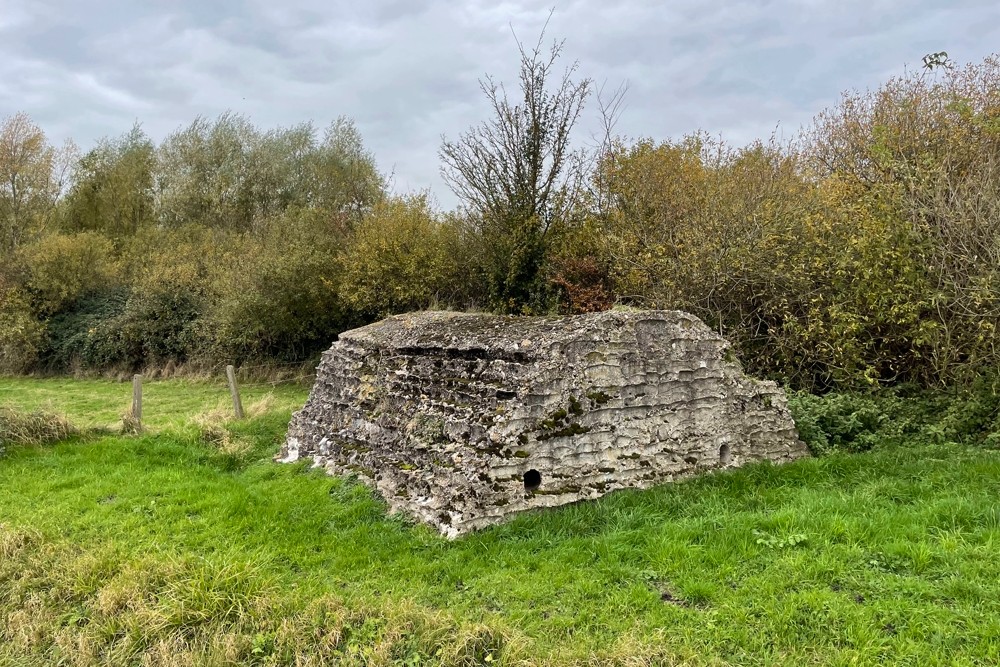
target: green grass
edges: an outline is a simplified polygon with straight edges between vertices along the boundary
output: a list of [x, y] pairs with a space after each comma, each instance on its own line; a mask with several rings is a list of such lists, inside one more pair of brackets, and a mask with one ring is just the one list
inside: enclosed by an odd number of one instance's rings
[[[882, 447], [860, 454], [838, 454], [779, 467], [764, 464], [646, 491], [614, 493], [596, 502], [525, 514], [504, 525], [450, 543], [423, 527], [385, 516], [383, 505], [363, 485], [272, 462], [292, 406], [228, 428], [246, 448], [222, 451], [205, 442], [187, 416], [217, 404], [218, 387], [164, 381], [158, 384], [161, 430], [140, 437], [92, 436], [43, 447], [13, 447], [0, 462], [0, 665], [82, 664], [467, 664], [1000, 665], [1000, 452], [954, 444]], [[65, 381], [0, 380], [0, 405], [12, 398], [26, 408], [48, 402], [76, 417], [93, 413], [99, 425], [121, 407], [102, 413], [101, 396], [120, 406], [128, 399], [127, 386]], [[304, 399], [304, 389], [280, 390], [290, 403]]]
[[[110, 428], [116, 430], [121, 426], [121, 417], [130, 408], [132, 399], [132, 384], [103, 380], [82, 380], [67, 378], [35, 379], [0, 377], [0, 404], [27, 410], [44, 410], [64, 415], [80, 428]], [[228, 388], [224, 382], [213, 383], [188, 380], [159, 380], [143, 382], [143, 426], [151, 430], [182, 427], [197, 413], [220, 407], [231, 409], [232, 405]], [[280, 385], [258, 384], [241, 386], [241, 398], [246, 405], [270, 395], [275, 409], [296, 409], [304, 404], [309, 388], [298, 385]]]

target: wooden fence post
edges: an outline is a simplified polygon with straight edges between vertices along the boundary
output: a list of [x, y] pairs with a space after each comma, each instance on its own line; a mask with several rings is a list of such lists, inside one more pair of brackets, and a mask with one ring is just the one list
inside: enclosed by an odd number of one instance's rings
[[131, 414], [135, 421], [137, 428], [141, 427], [142, 415], [142, 378], [141, 374], [135, 374], [133, 377], [133, 390], [132, 409]]
[[235, 369], [233, 365], [227, 365], [226, 372], [229, 389], [232, 397], [235, 415], [237, 419], [244, 419], [244, 412], [235, 375]]

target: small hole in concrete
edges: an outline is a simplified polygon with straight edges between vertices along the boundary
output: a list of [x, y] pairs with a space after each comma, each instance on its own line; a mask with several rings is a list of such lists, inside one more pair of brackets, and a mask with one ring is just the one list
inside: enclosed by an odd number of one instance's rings
[[720, 448], [719, 453], [719, 457], [721, 465], [728, 465], [731, 461], [731, 452], [730, 448], [728, 444], [723, 444]]
[[540, 474], [537, 470], [533, 469], [523, 474], [523, 479], [525, 490], [529, 492], [534, 491], [540, 487], [542, 479]]

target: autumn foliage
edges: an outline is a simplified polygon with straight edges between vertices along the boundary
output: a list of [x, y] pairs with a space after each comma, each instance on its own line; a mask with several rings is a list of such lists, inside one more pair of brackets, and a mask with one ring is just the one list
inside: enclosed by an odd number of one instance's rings
[[[24, 114], [6, 119], [0, 133], [0, 367], [6, 371], [129, 368], [168, 362], [279, 362], [309, 359], [344, 329], [398, 312], [429, 307], [491, 307], [503, 311], [579, 313], [622, 305], [690, 310], [733, 340], [750, 371], [814, 390], [911, 382], [929, 386], [963, 382], [1000, 364], [996, 343], [1000, 312], [1000, 61], [992, 57], [980, 64], [907, 73], [872, 91], [848, 93], [788, 144], [768, 140], [736, 147], [703, 132], [672, 140], [612, 138], [589, 160], [573, 158], [555, 200], [535, 201], [520, 215], [502, 199], [477, 207], [474, 197], [449, 214], [436, 210], [425, 195], [392, 195], [350, 121], [340, 120], [321, 133], [310, 124], [264, 131], [235, 115], [197, 120], [157, 145], [137, 127], [84, 153], [54, 148]], [[471, 188], [478, 173], [493, 173], [456, 141], [442, 155]], [[586, 97], [563, 79], [574, 106]], [[514, 109], [495, 94], [499, 111]]]

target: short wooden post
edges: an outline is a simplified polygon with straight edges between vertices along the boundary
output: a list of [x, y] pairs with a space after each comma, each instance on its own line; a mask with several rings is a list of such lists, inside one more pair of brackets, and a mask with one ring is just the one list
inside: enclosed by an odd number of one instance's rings
[[244, 412], [235, 375], [235, 369], [233, 365], [227, 365], [226, 372], [229, 389], [232, 397], [235, 415], [237, 419], [244, 419]]
[[133, 394], [131, 415], [134, 419], [137, 427], [141, 426], [142, 416], [142, 376], [136, 373], [133, 377]]

